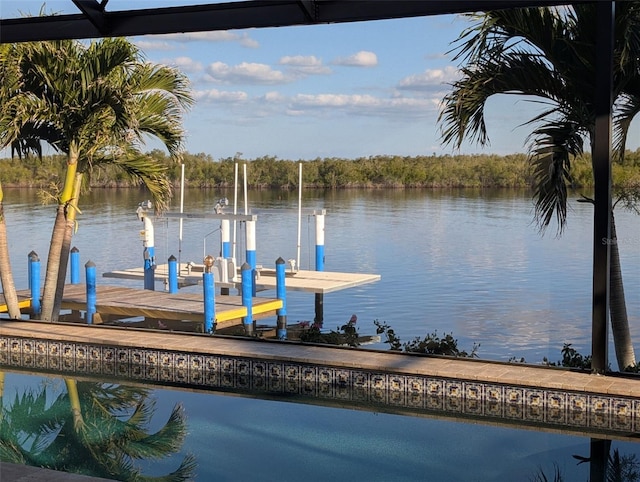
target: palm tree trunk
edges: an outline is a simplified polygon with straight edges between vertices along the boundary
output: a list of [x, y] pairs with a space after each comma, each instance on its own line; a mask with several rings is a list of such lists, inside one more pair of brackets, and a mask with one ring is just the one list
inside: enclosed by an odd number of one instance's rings
[[21, 319], [21, 314], [11, 268], [9, 252], [7, 240], [6, 226], [4, 214], [3, 199], [3, 193], [0, 185], [0, 280], [2, 287], [4, 298], [7, 305], [9, 317], [12, 319]]
[[78, 153], [77, 149], [70, 145], [68, 157], [67, 168], [64, 187], [60, 196], [56, 217], [52, 232], [46, 272], [42, 303], [42, 310], [41, 319], [50, 322], [57, 321], [58, 315], [55, 310], [55, 302], [62, 251], [67, 225], [67, 220], [68, 212], [73, 210], [73, 208], [69, 209], [69, 204], [72, 200], [73, 193], [77, 169]]
[[59, 204], [57, 209], [57, 213], [51, 236], [50, 247], [48, 256], [42, 302], [41, 320], [53, 322], [54, 305], [61, 251], [66, 224], [65, 215], [65, 205]]
[[83, 424], [83, 420], [79, 395], [77, 386], [77, 382], [75, 379], [65, 378], [65, 384], [66, 386], [72, 413], [75, 433], [78, 433], [81, 428]]
[[52, 320], [57, 321], [60, 313], [65, 284], [72, 241], [76, 217], [78, 210], [78, 201], [82, 184], [83, 177], [83, 173], [76, 173], [75, 181], [71, 199], [68, 203], [65, 228], [60, 254], [58, 274], [55, 295]]
[[621, 268], [616, 231], [614, 217], [612, 211], [611, 216], [611, 240], [610, 251], [611, 255], [610, 264], [610, 299], [609, 306], [613, 339], [619, 371], [624, 371], [627, 367], [636, 365], [635, 355], [630, 333], [628, 317], [626, 307], [624, 289]]

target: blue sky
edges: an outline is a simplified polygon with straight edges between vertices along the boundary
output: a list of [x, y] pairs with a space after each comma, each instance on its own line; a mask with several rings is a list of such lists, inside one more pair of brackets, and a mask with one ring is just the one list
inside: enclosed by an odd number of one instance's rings
[[[455, 15], [370, 22], [136, 37], [132, 39], [150, 61], [178, 66], [190, 79], [197, 103], [186, 116], [186, 150], [192, 153], [204, 152], [216, 159], [240, 155], [249, 159], [265, 155], [286, 159], [313, 159], [319, 157], [355, 157], [377, 155], [407, 155], [456, 154], [452, 147], [442, 145], [437, 120], [441, 100], [449, 90], [448, 84], [457, 78], [457, 66], [447, 52], [469, 21]], [[491, 145], [484, 147], [465, 143], [459, 152], [506, 154], [525, 151], [526, 127], [518, 127], [541, 108], [520, 97], [503, 96], [488, 101], [487, 124]], [[42, 2], [1, 0], [0, 11], [2, 17], [16, 16], [18, 11], [37, 13]], [[47, 11], [77, 13], [69, 0], [46, 2]], [[640, 144], [640, 122], [636, 121], [631, 132], [629, 148], [636, 149]], [[111, 0], [108, 6], [113, 9], [130, 8], [131, 2]], [[177, 5], [180, 0], [156, 1], [154, 6]]]

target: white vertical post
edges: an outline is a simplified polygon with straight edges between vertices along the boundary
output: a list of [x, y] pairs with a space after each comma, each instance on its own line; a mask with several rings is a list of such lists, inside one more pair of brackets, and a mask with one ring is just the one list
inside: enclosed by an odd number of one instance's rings
[[[233, 214], [236, 215], [237, 213], [237, 208], [238, 186], [238, 164], [236, 161], [234, 168], [234, 205]], [[236, 238], [237, 226], [237, 222], [234, 218], [233, 230], [232, 249], [232, 257], [235, 261], [236, 257]]]
[[244, 173], [244, 187], [243, 185], [244, 191], [244, 214], [248, 216], [248, 210], [247, 181], [247, 167], [246, 162], [243, 167]]
[[299, 182], [298, 205], [298, 221], [297, 244], [297, 251], [296, 264], [299, 270], [300, 264], [301, 238], [301, 230], [302, 208], [302, 164], [300, 161], [299, 166]]
[[230, 223], [229, 219], [221, 219], [221, 256], [226, 259], [230, 257], [231, 253], [230, 240]]
[[325, 219], [324, 210], [315, 215], [316, 220], [315, 227], [316, 251], [316, 271], [324, 271], [325, 251], [324, 247], [325, 241]]
[[256, 230], [255, 221], [251, 220], [245, 221], [246, 227], [246, 262], [250, 265], [253, 270], [255, 270], [257, 265], [256, 258]]
[[[182, 214], [184, 211], [184, 193], [185, 171], [185, 166], [182, 162], [181, 167], [180, 204], [180, 213]], [[179, 222], [179, 245], [178, 266], [178, 270], [180, 270], [181, 254], [182, 250], [183, 230], [183, 219], [184, 218], [180, 217]]]

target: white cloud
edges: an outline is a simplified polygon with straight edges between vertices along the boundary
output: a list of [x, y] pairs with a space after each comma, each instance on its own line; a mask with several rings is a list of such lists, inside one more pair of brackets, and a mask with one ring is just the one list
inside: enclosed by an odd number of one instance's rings
[[175, 50], [175, 46], [168, 41], [158, 40], [147, 40], [149, 39], [141, 40], [137, 40], [137, 38], [134, 42], [137, 47], [143, 52], [150, 51], [168, 51]]
[[284, 56], [279, 60], [279, 64], [284, 65], [295, 66], [310, 67], [314, 67], [318, 66], [322, 64], [321, 60], [314, 56], [306, 56], [298, 55], [296, 56]]
[[270, 103], [272, 104], [285, 102], [288, 99], [283, 95], [278, 92], [272, 91], [271, 92], [267, 92], [262, 98], [266, 103]]
[[434, 114], [438, 107], [438, 101], [434, 99], [422, 99], [405, 97], [383, 98], [368, 95], [354, 94], [350, 95], [344, 94], [299, 94], [291, 97], [288, 109], [298, 115], [304, 112], [308, 114], [314, 111], [321, 111], [328, 110], [333, 113], [340, 112], [347, 113], [351, 115], [376, 116], [390, 116], [421, 117]]
[[165, 34], [149, 36], [155, 40], [159, 39], [166, 42], [175, 42], [182, 43], [198, 41], [211, 42], [237, 42], [246, 47], [255, 48], [259, 46], [258, 42], [255, 40], [250, 38], [247, 33], [240, 33], [229, 31], [207, 31], [203, 32], [193, 32], [183, 33]]
[[337, 65], [347, 66], [364, 67], [374, 67], [378, 65], [378, 61], [377, 56], [375, 53], [368, 51], [360, 51], [350, 56], [336, 59], [332, 62]]
[[299, 55], [297, 56], [284, 56], [279, 60], [279, 64], [289, 67], [291, 75], [298, 77], [310, 75], [322, 75], [331, 73], [331, 69], [323, 65], [322, 60], [314, 56], [303, 56]]
[[452, 82], [458, 79], [460, 75], [458, 69], [452, 66], [448, 66], [443, 69], [428, 69], [424, 72], [406, 77], [399, 82], [397, 89], [415, 91], [432, 91], [442, 89], [444, 85]]
[[258, 84], [276, 84], [288, 82], [291, 80], [286, 77], [283, 72], [276, 70], [265, 64], [243, 62], [235, 66], [231, 66], [222, 62], [214, 62], [208, 66], [206, 80], [217, 83], [235, 83]]
[[215, 89], [208, 90], [202, 90], [194, 91], [193, 94], [194, 98], [198, 101], [218, 103], [241, 103], [246, 102], [249, 98], [247, 93], [242, 91], [222, 91]]
[[163, 63], [171, 65], [186, 73], [195, 73], [203, 71], [203, 66], [200, 62], [196, 61], [190, 57], [184, 56], [173, 58], [161, 61]]
[[248, 34], [244, 33], [243, 33], [238, 40], [241, 46], [248, 48], [259, 48], [259, 42], [256, 40], [251, 38]]

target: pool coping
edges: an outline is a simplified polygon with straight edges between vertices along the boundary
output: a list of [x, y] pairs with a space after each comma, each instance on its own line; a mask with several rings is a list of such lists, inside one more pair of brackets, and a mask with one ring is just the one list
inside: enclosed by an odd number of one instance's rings
[[204, 387], [215, 390], [236, 390], [277, 395], [306, 397], [339, 403], [371, 404], [394, 411], [421, 411], [544, 425], [558, 428], [587, 430], [609, 436], [640, 439], [640, 378], [598, 375], [562, 368], [498, 362], [474, 359], [427, 356], [386, 351], [261, 340], [252, 340], [199, 334], [86, 325], [2, 320], [0, 324], [0, 365], [68, 373], [104, 376], [144, 382], [190, 387]]

